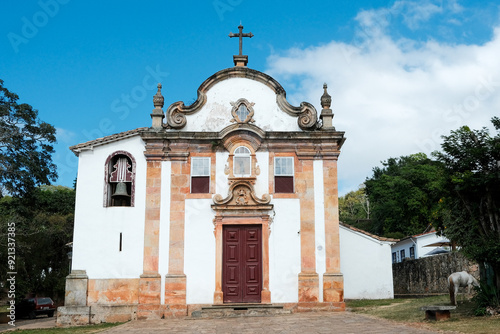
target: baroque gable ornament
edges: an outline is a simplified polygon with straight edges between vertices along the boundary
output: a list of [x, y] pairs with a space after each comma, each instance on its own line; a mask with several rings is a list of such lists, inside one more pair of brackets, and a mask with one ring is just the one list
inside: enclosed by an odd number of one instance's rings
[[247, 181], [239, 180], [241, 181], [236, 181], [230, 185], [227, 198], [223, 198], [220, 194], [216, 194], [213, 198], [214, 206], [225, 206], [229, 208], [232, 207], [236, 209], [240, 208], [241, 209], [251, 206], [256, 206], [269, 205], [271, 198], [269, 194], [264, 194], [260, 199], [255, 193], [254, 188], [252, 183]]
[[233, 107], [231, 111], [233, 118], [230, 122], [245, 123], [254, 123], [255, 121], [253, 118], [254, 113], [253, 106], [256, 104], [243, 98], [239, 98], [236, 102], [229, 102]]
[[207, 101], [207, 93], [209, 89], [219, 82], [232, 78], [245, 78], [257, 81], [267, 86], [275, 92], [277, 105], [283, 111], [289, 115], [298, 118], [298, 125], [302, 130], [313, 131], [319, 128], [317, 117], [317, 112], [313, 105], [307, 102], [303, 102], [298, 106], [292, 106], [286, 99], [286, 93], [284, 89], [275, 79], [264, 73], [245, 67], [238, 67], [234, 67], [222, 70], [216, 73], [203, 82], [198, 89], [197, 94], [197, 100], [192, 104], [187, 106], [181, 101], [171, 104], [166, 111], [166, 122], [165, 127], [171, 129], [181, 129], [186, 126], [187, 122], [186, 116], [192, 115], [200, 111]]

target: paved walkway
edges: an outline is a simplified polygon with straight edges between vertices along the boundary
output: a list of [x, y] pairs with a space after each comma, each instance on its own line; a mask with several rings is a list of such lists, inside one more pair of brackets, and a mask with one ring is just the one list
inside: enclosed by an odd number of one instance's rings
[[257, 333], [310, 334], [343, 333], [361, 334], [366, 333], [375, 334], [379, 333], [390, 334], [427, 334], [436, 332], [393, 323], [382, 319], [377, 319], [350, 312], [340, 313], [304, 313], [266, 317], [250, 317], [215, 319], [171, 319], [129, 322], [102, 332], [108, 334], [114, 333], [118, 334], [177, 333], [234, 333], [238, 334]]

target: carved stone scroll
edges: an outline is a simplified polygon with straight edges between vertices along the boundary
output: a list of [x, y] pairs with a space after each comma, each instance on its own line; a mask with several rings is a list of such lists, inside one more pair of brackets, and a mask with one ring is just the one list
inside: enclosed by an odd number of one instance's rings
[[276, 94], [277, 103], [280, 108], [291, 116], [298, 117], [298, 126], [303, 130], [315, 130], [319, 128], [316, 110], [312, 104], [306, 102], [302, 102], [299, 107], [291, 106], [286, 99], [286, 93], [282, 86], [274, 79], [267, 74], [245, 67], [232, 67], [218, 72], [207, 79], [201, 84], [197, 91], [198, 95], [197, 100], [189, 106], [185, 106], [183, 102], [176, 102], [169, 106], [166, 112], [167, 128], [180, 129], [186, 126], [186, 116], [198, 112], [206, 104], [206, 94], [209, 89], [219, 82], [231, 78], [246, 78], [257, 81], [271, 88]]
[[269, 194], [264, 194], [261, 199], [256, 195], [253, 186], [249, 181], [244, 180], [236, 181], [230, 185], [227, 198], [223, 198], [220, 194], [216, 194], [213, 199], [215, 205], [222, 205], [226, 206], [239, 207], [243, 208], [247, 206], [252, 206], [267, 205], [271, 202], [271, 198]]

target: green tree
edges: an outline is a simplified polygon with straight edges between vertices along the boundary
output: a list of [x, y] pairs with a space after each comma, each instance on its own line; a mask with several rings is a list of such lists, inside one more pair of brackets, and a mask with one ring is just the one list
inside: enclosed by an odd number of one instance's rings
[[3, 86], [4, 81], [0, 80], [0, 198], [6, 193], [16, 196], [25, 196], [39, 184], [48, 184], [57, 178], [56, 167], [52, 162], [51, 156], [54, 151], [52, 144], [56, 141], [55, 130], [53, 126], [38, 119], [38, 111], [28, 104], [18, 104], [19, 97]]
[[360, 221], [368, 221], [370, 218], [370, 204], [365, 192], [365, 188], [364, 184], [357, 189], [359, 190], [352, 191], [343, 196], [339, 197], [339, 202], [340, 220], [343, 222], [366, 230], [366, 226], [358, 226]]
[[445, 201], [446, 214], [444, 223], [446, 227], [444, 234], [452, 240], [456, 241], [464, 254], [477, 261], [490, 263], [494, 271], [496, 288], [500, 288], [500, 119], [496, 117], [491, 120], [497, 132], [495, 136], [490, 135], [488, 129], [472, 130], [466, 126], [454, 131], [448, 136], [443, 137], [442, 152], [434, 152], [438, 160], [444, 164], [448, 173], [448, 195]]
[[[59, 186], [42, 186], [33, 190], [29, 196], [25, 198], [6, 196], [0, 199], [0, 225], [2, 237], [0, 241], [0, 258], [7, 259], [6, 251], [7, 236], [6, 238], [7, 227], [9, 223], [15, 224], [16, 234], [16, 245], [15, 250], [16, 254], [16, 298], [21, 299], [27, 294], [34, 293], [40, 295], [46, 295], [58, 299], [62, 299], [64, 295], [65, 278], [69, 273], [69, 260], [67, 254], [71, 249], [66, 245], [72, 240], [74, 215], [75, 191], [70, 188]], [[0, 266], [0, 280], [5, 281], [4, 274], [11, 270], [7, 270], [7, 261], [1, 261]]]
[[382, 163], [383, 167], [374, 167], [373, 176], [365, 181], [366, 191], [371, 205], [373, 224], [373, 232], [383, 236], [406, 235], [412, 235], [423, 232], [431, 224], [436, 225], [440, 224], [440, 203], [445, 185], [445, 171], [442, 163], [431, 160], [424, 153], [412, 154], [414, 155], [391, 158]]

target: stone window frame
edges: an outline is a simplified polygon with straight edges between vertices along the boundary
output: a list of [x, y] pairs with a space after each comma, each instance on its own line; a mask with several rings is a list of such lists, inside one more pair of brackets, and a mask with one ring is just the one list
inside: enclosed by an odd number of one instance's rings
[[[250, 149], [243, 145], [239, 145], [233, 152], [233, 175], [236, 177], [242, 178], [249, 177], [252, 175], [252, 157]], [[237, 173], [236, 174], [238, 165], [236, 162], [238, 158], [243, 159], [248, 159], [248, 162], [244, 162], [246, 166], [248, 163], [248, 173]], [[245, 152], [239, 152], [237, 151], [242, 151], [240, 150], [245, 150]]]
[[[273, 198], [285, 198], [289, 199], [293, 198], [298, 199], [300, 194], [296, 190], [296, 185], [299, 180], [300, 176], [301, 165], [298, 157], [296, 153], [288, 151], [281, 152], [269, 151], [269, 157], [268, 184], [269, 193], [273, 195]], [[274, 157], [289, 157], [293, 158], [294, 170], [294, 193], [276, 193], [274, 183], [275, 185], [275, 166], [274, 168], [275, 161]]]
[[[228, 164], [225, 169], [225, 174], [228, 175], [228, 179], [230, 183], [236, 180], [249, 180], [253, 182], [257, 179], [256, 178], [260, 173], [260, 169], [258, 165], [255, 150], [249, 142], [242, 140], [234, 143], [229, 151], [228, 161], [227, 159]], [[249, 152], [250, 162], [250, 174], [240, 175], [234, 175], [234, 162], [235, 154], [236, 150], [241, 147], [245, 147]]]
[[[190, 181], [190, 193], [193, 194], [210, 194], [211, 192], [211, 182], [212, 184], [211, 177], [212, 162], [210, 156], [195, 156], [191, 157]], [[208, 191], [204, 192], [193, 192], [193, 178], [196, 177], [204, 177], [208, 178]], [[208, 174], [206, 175], [194, 175], [193, 168], [193, 161], [195, 161], [196, 160], [203, 160], [208, 161]]]
[[[253, 107], [256, 103], [250, 102], [244, 98], [240, 98], [235, 102], [229, 102], [232, 106], [231, 114], [233, 118], [230, 122], [243, 123], [253, 123], [256, 121], [253, 119], [254, 111]], [[241, 120], [238, 114], [239, 110], [239, 109], [242, 105], [245, 106], [245, 107], [248, 112], [245, 119]]]
[[[295, 160], [293, 156], [274, 156], [273, 159], [273, 171], [274, 179], [273, 177], [274, 183], [273, 181], [274, 187], [274, 193], [287, 194], [291, 194], [295, 193]], [[276, 191], [276, 177], [280, 177], [281, 176], [292, 177], [292, 191]], [[276, 171], [277, 164], [276, 161], [278, 159], [282, 159], [291, 160], [292, 172], [287, 174], [277, 174]]]
[[[133, 155], [128, 152], [123, 150], [119, 150], [112, 153], [108, 156], [105, 162], [104, 167], [104, 176], [103, 207], [108, 208], [121, 207], [119, 208], [130, 207], [135, 207], [135, 192], [136, 170], [136, 161]], [[112, 169], [111, 163], [114, 158], [120, 155], [127, 157], [130, 161], [132, 166], [131, 168], [132, 176], [130, 195], [130, 206], [112, 206], [111, 203], [112, 187], [109, 181], [110, 176]]]

